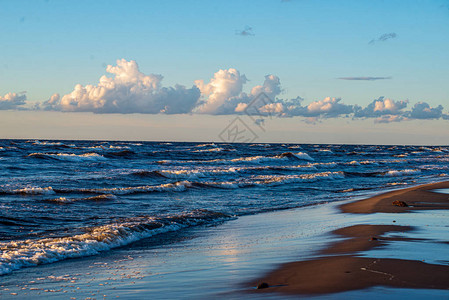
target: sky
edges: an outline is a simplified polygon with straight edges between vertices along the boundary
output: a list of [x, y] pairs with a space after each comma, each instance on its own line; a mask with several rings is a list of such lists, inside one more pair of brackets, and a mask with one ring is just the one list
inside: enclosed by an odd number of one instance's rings
[[406, 144], [449, 144], [449, 0], [386, 1], [376, 0], [332, 1], [326, 0], [192, 1], [78, 1], [0, 0], [0, 138], [54, 139], [149, 140], [239, 142]]

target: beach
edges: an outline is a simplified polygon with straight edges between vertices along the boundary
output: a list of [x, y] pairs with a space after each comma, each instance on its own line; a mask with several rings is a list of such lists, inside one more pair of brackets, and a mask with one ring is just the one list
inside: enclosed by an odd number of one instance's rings
[[[380, 296], [387, 299], [431, 297], [437, 299], [447, 299], [447, 248], [447, 210], [429, 210], [412, 213], [381, 213], [373, 214], [340, 212], [359, 203], [387, 198], [376, 196], [365, 200], [347, 200], [343, 206], [341, 202], [242, 217], [217, 226], [193, 228], [180, 234], [175, 233], [162, 243], [157, 236], [99, 255], [31, 268], [22, 269], [2, 278], [1, 297], [7, 299], [55, 298], [138, 299], [144, 296], [149, 296], [154, 299], [204, 299], [213, 297], [224, 299], [271, 299], [304, 297], [342, 299], [375, 298]], [[431, 188], [443, 188], [449, 185], [445, 182], [388, 193], [403, 195], [417, 190], [426, 191]], [[256, 286], [261, 282], [268, 282], [271, 288], [257, 290]], [[444, 194], [436, 194], [436, 197], [449, 197]]]
[[[1, 299], [62, 298], [111, 298], [140, 299], [144, 296], [154, 299], [266, 298], [273, 299], [295, 297], [299, 294], [316, 297], [332, 298], [369, 297], [404, 294], [447, 298], [447, 290], [429, 287], [437, 281], [430, 277], [418, 292], [417, 286], [401, 285], [392, 280], [390, 285], [368, 279], [348, 289], [338, 274], [346, 264], [354, 265], [345, 274], [359, 279], [360, 268], [369, 269], [370, 276], [391, 271], [367, 268], [364, 263], [373, 257], [383, 259], [375, 265], [417, 269], [422, 274], [432, 264], [432, 274], [446, 273], [448, 248], [446, 194], [427, 191], [428, 187], [443, 189], [448, 183], [435, 183], [447, 179], [447, 147], [291, 144], [237, 144], [140, 142], [2, 140], [0, 152], [2, 168], [0, 172], [0, 255], [0, 295]], [[302, 291], [291, 280], [298, 267], [283, 268], [297, 261], [310, 278], [326, 276], [336, 286]], [[392, 206], [392, 201], [401, 199], [410, 205], [406, 207]], [[270, 287], [262, 290], [255, 289], [260, 282], [267, 282]], [[320, 266], [325, 261], [323, 272], [315, 273], [317, 259]], [[399, 263], [384, 259], [402, 259]]]
[[[447, 257], [448, 235], [440, 232], [428, 224], [432, 222], [432, 211], [437, 210], [446, 217], [449, 206], [449, 195], [445, 192], [434, 192], [437, 190], [449, 188], [449, 182], [439, 182], [390, 192], [339, 206], [342, 214], [365, 214], [371, 217], [374, 224], [359, 224], [341, 228], [333, 231], [332, 235], [344, 238], [340, 241], [332, 243], [322, 250], [312, 259], [285, 264], [252, 284], [256, 287], [259, 282], [268, 282], [269, 288], [257, 290], [258, 293], [269, 292], [302, 295], [317, 295], [337, 293], [356, 290], [362, 291], [369, 288], [380, 286], [409, 289], [434, 289], [446, 290], [446, 296], [449, 296], [449, 269]], [[397, 246], [404, 253], [419, 250], [419, 258], [392, 253]], [[406, 215], [407, 226], [399, 225], [397, 219], [398, 214]], [[408, 233], [429, 231], [428, 236], [414, 237]], [[440, 218], [439, 228], [448, 226], [447, 219]], [[379, 224], [379, 214], [391, 221]], [[378, 255], [370, 254], [370, 250], [386, 248], [386, 251], [377, 251]], [[425, 211], [428, 215], [420, 220], [419, 211]], [[393, 205], [393, 201], [402, 201], [404, 206]], [[405, 293], [413, 297], [413, 293], [409, 290]], [[434, 248], [434, 244], [439, 244], [438, 247]]]

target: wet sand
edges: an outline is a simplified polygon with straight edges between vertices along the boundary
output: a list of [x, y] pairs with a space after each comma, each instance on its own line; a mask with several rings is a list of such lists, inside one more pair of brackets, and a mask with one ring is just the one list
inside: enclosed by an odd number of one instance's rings
[[[431, 272], [438, 278], [444, 278], [437, 272], [448, 272], [438, 267], [448, 259], [449, 247], [448, 221], [449, 210], [434, 210], [405, 213], [341, 213], [341, 203], [330, 203], [308, 207], [246, 216], [213, 227], [197, 227], [167, 235], [156, 236], [94, 256], [67, 260], [51, 264], [21, 269], [0, 278], [0, 299], [85, 299], [89, 297], [99, 299], [140, 299], [144, 298], [159, 299], [297, 299], [299, 294], [313, 294], [315, 299], [329, 299], [329, 294], [323, 294], [322, 287], [316, 286], [318, 292], [299, 290], [281, 290], [289, 286], [257, 290], [253, 288], [263, 274], [267, 274], [281, 264], [297, 261], [301, 267], [291, 269], [299, 276], [309, 268], [311, 273], [306, 276], [316, 276], [318, 283], [324, 273], [340, 288], [345, 285], [337, 282], [344, 276], [350, 285], [365, 272], [389, 281], [390, 277], [375, 272], [394, 274], [395, 270], [387, 270], [385, 264], [405, 270], [403, 276], [411, 274], [406, 268], [423, 268], [422, 274], [427, 272], [427, 265], [437, 265]], [[366, 290], [373, 282], [366, 280], [351, 287], [353, 291], [333, 290], [329, 287], [329, 292], [342, 291], [331, 295], [332, 299], [376, 299], [381, 295], [383, 299], [395, 299], [412, 295], [416, 298], [448, 299], [449, 291], [438, 289], [396, 289], [398, 280], [409, 280], [409, 278], [392, 279], [394, 288], [377, 287]], [[374, 265], [367, 255], [351, 260], [355, 253], [369, 254], [374, 251], [378, 258], [387, 253], [388, 260], [380, 259]], [[394, 265], [389, 260], [408, 257], [412, 264]], [[275, 277], [281, 282], [290, 284], [291, 273], [284, 273], [285, 277]], [[322, 271], [316, 272], [317, 265], [307, 265], [322, 257], [319, 267]], [[333, 264], [336, 271], [345, 270], [342, 275], [328, 273]], [[392, 251], [389, 247], [405, 242], [405, 249], [398, 247]], [[432, 247], [433, 257], [428, 257], [426, 247]], [[412, 254], [402, 251], [410, 248], [413, 243]], [[262, 279], [271, 283], [276, 282], [266, 277]], [[422, 279], [434, 283], [434, 278]], [[351, 243], [344, 242], [351, 238]]]
[[[375, 249], [381, 249], [387, 244], [391, 245], [397, 242], [411, 242], [409, 248], [417, 243], [425, 247], [428, 240], [424, 238], [408, 238], [403, 235], [395, 235], [395, 233], [406, 233], [420, 230], [420, 226], [413, 226], [413, 212], [433, 210], [447, 210], [449, 206], [449, 194], [437, 193], [431, 190], [449, 188], [449, 182], [440, 182], [389, 192], [366, 199], [342, 205], [338, 208], [345, 214], [372, 214], [374, 223], [378, 213], [394, 215], [398, 213], [408, 213], [408, 222], [412, 226], [403, 226], [395, 225], [396, 220], [392, 220], [391, 224], [357, 224], [335, 230], [331, 233], [340, 239], [319, 252], [314, 258], [306, 260], [283, 264], [276, 270], [269, 273], [256, 281], [249, 282], [249, 286], [256, 286], [262, 282], [267, 283], [270, 287], [251, 291], [255, 293], [274, 293], [300, 295], [320, 295], [359, 290], [380, 286], [396, 288], [421, 289], [436, 289], [449, 290], [449, 265], [447, 261], [441, 265], [412, 259], [406, 256], [400, 258], [372, 257], [366, 257], [361, 253]], [[398, 206], [391, 204], [395, 201], [405, 202], [408, 206]], [[430, 242], [427, 251], [432, 251]]]

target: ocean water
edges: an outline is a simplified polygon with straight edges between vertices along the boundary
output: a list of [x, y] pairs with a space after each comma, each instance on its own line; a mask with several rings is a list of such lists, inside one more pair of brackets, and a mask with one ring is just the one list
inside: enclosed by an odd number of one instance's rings
[[449, 171], [449, 147], [286, 144], [220, 144], [139, 142], [0, 140], [0, 276], [25, 267], [33, 267], [72, 258], [94, 255], [156, 235], [163, 241], [164, 234], [185, 230], [194, 226], [214, 225], [246, 215], [327, 203], [391, 188], [395, 188], [447, 179]]

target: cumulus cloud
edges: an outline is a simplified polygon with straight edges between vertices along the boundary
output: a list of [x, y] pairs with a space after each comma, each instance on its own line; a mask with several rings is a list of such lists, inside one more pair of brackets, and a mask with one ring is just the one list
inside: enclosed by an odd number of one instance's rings
[[41, 105], [44, 110], [61, 110], [60, 101], [60, 95], [57, 93], [55, 93], [46, 101], [43, 102], [42, 105]]
[[400, 115], [384, 115], [380, 117], [379, 117], [374, 120], [375, 123], [383, 123], [400, 122], [405, 120], [409, 120], [405, 117]]
[[439, 105], [439, 106], [435, 108], [429, 107], [431, 106], [427, 103], [423, 102], [417, 102], [412, 109], [408, 114], [408, 116], [412, 119], [438, 119], [442, 117], [447, 118], [447, 115], [443, 114], [443, 106]]
[[343, 80], [347, 80], [362, 81], [367, 81], [384, 80], [393, 78], [391, 77], [371, 77], [367, 76], [369, 77], [341, 77], [337, 79]]
[[0, 110], [17, 109], [21, 108], [22, 105], [26, 104], [26, 100], [27, 98], [26, 96], [23, 92], [18, 94], [16, 93], [9, 93], [3, 96], [4, 97], [0, 96]]
[[63, 96], [62, 98], [55, 94], [47, 101], [43, 103], [45, 109], [54, 109], [64, 111], [85, 111], [97, 113], [165, 113], [169, 114], [184, 113], [190, 112], [195, 105], [200, 95], [199, 89], [195, 86], [189, 88], [179, 85], [172, 87], [161, 87], [162, 76], [154, 74], [146, 75], [140, 72], [136, 61], [128, 61], [122, 59], [117, 61], [117, 66], [108, 65], [106, 71], [114, 76], [112, 77], [102, 76], [97, 85], [85, 85], [77, 84], [71, 93]]
[[245, 36], [255, 36], [255, 34], [253, 32], [253, 28], [249, 26], [245, 26], [245, 29], [241, 30], [236, 30], [236, 35]]
[[364, 108], [357, 106], [354, 109], [354, 117], [359, 118], [363, 118], [378, 117], [386, 115], [397, 115], [405, 113], [402, 110], [406, 108], [408, 104], [408, 100], [395, 101], [384, 97], [380, 97], [372, 102]]
[[197, 107], [195, 111], [199, 113], [212, 114], [227, 114], [234, 111], [235, 107], [233, 109], [234, 103], [236, 106], [240, 98], [246, 98], [246, 94], [242, 93], [243, 86], [247, 81], [246, 75], [241, 75], [238, 70], [231, 68], [227, 70], [220, 70], [214, 74], [214, 76], [209, 83], [205, 83], [204, 80], [196, 80], [195, 84], [201, 92], [202, 100], [199, 107]]
[[382, 42], [386, 41], [390, 39], [393, 39], [397, 37], [397, 34], [393, 32], [391, 33], [387, 33], [383, 34], [377, 38], [376, 39], [372, 39], [369, 43], [370, 44], [375, 44], [377, 42]]
[[263, 84], [255, 86], [251, 89], [250, 93], [243, 92], [243, 87], [248, 81], [245, 75], [240, 74], [238, 70], [232, 68], [227, 70], [220, 70], [214, 74], [214, 76], [209, 83], [205, 83], [203, 79], [195, 81], [196, 86], [201, 90], [201, 96], [200, 105], [193, 111], [197, 113], [218, 115], [223, 114], [239, 114], [248, 113], [249, 107], [253, 111], [257, 111], [256, 115], [261, 115], [266, 114], [266, 110], [262, 109], [265, 105], [274, 103], [277, 96], [281, 93], [280, 80], [276, 75], [266, 75]]
[[[339, 97], [329, 97], [307, 103], [300, 97], [285, 99], [281, 99], [282, 90], [280, 78], [272, 74], [266, 75], [262, 84], [245, 87], [249, 81], [245, 75], [233, 68], [218, 70], [210, 80], [196, 80], [191, 88], [180, 85], [172, 87], [163, 87], [161, 83], [163, 76], [155, 74], [146, 75], [140, 71], [136, 61], [117, 60], [116, 66], [108, 65], [106, 70], [111, 76], [102, 76], [96, 85], [85, 85], [77, 84], [72, 92], [66, 95], [54, 94], [47, 100], [41, 103], [37, 109], [73, 112], [113, 113], [180, 114], [190, 113], [216, 115], [247, 115], [252, 118], [255, 123], [262, 127], [265, 117], [303, 117], [308, 123], [315, 123], [327, 118], [334, 118], [351, 116], [355, 119], [360, 118], [364, 119], [371, 118], [377, 123], [386, 123], [417, 119], [449, 119], [449, 115], [443, 113], [443, 106], [432, 107], [426, 102], [418, 102], [408, 111], [409, 100], [397, 100], [381, 97], [364, 106], [345, 104]], [[19, 109], [25, 104], [26, 96], [21, 94], [10, 93], [0, 98], [0, 109]]]
[[336, 98], [326, 97], [325, 99], [318, 101], [313, 102], [307, 106], [307, 115], [304, 116], [313, 117], [321, 116], [328, 117], [337, 117], [343, 115], [349, 114], [353, 112], [353, 106], [340, 103], [341, 98]]
[[440, 105], [434, 108], [425, 102], [419, 102], [414, 105], [411, 110], [405, 110], [410, 102], [407, 100], [395, 101], [381, 96], [379, 99], [375, 100], [364, 108], [357, 106], [354, 107], [354, 118], [375, 118], [375, 123], [384, 123], [397, 122], [416, 119], [426, 120], [439, 119], [449, 119], [449, 115], [442, 112], [444, 106]]

